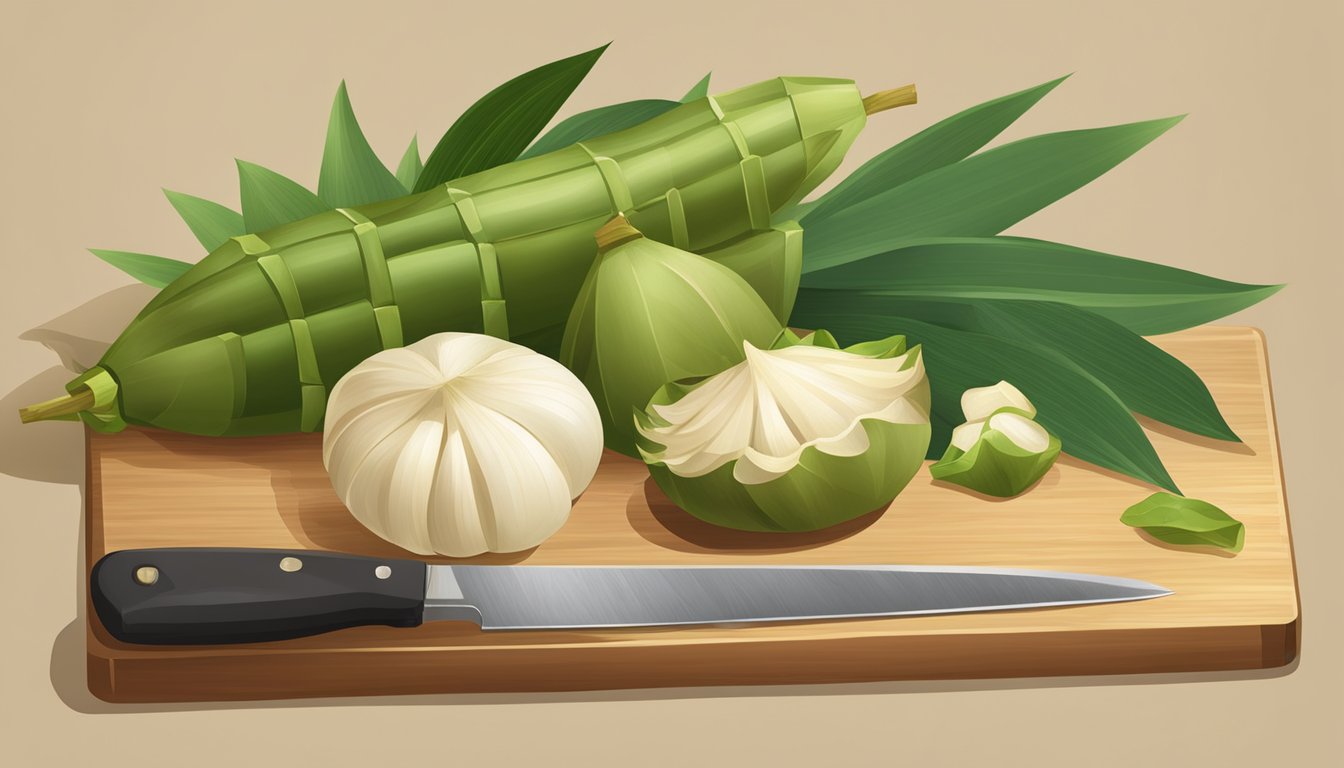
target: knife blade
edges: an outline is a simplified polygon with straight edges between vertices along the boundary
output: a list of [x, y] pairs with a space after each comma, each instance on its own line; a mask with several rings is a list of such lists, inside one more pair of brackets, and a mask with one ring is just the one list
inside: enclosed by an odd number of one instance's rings
[[108, 632], [122, 642], [142, 644], [207, 644], [278, 640], [362, 625], [414, 626], [433, 620], [472, 621], [485, 630], [549, 630], [833, 620], [1054, 607], [1152, 599], [1172, 592], [1143, 580], [1040, 570], [946, 566], [846, 565], [621, 566], [429, 565], [419, 561], [373, 558], [326, 552], [259, 549], [167, 548], [118, 551], [104, 556], [90, 572], [90, 594], [97, 615]]

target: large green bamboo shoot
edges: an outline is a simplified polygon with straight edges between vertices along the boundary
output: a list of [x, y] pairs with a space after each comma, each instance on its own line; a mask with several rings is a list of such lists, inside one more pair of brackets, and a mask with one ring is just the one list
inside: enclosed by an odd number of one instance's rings
[[596, 254], [593, 232], [619, 212], [650, 238], [719, 259], [750, 282], [782, 320], [786, 320], [798, 285], [801, 254], [797, 226], [771, 227], [771, 214], [797, 202], [836, 169], [870, 112], [914, 101], [910, 87], [862, 98], [851, 81], [819, 78], [779, 78], [683, 105], [634, 128], [464, 177], [425, 192], [379, 203], [325, 212], [269, 230], [230, 239], [162, 291], [116, 340], [98, 364], [66, 386], [71, 398], [24, 410], [25, 421], [77, 413], [96, 430], [117, 431], [129, 423], [207, 435], [250, 435], [321, 429], [327, 392], [345, 372], [373, 353], [446, 330], [484, 332], [556, 355], [566, 318]]

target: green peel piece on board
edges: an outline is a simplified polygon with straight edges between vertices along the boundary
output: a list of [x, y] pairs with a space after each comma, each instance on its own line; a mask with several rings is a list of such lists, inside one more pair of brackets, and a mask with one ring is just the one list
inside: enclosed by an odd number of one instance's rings
[[1208, 502], [1159, 491], [1125, 510], [1120, 519], [1125, 524], [1142, 530], [1159, 540], [1170, 544], [1192, 546], [1204, 545], [1217, 547], [1235, 553], [1240, 552], [1244, 545], [1245, 530], [1242, 523]]
[[979, 425], [979, 435], [967, 451], [950, 442], [944, 456], [929, 468], [934, 479], [958, 485], [987, 495], [1005, 498], [1020, 495], [1039, 481], [1055, 462], [1061, 450], [1061, 440], [1050, 434], [1044, 450], [1032, 450], [1015, 442], [1010, 434], [998, 428], [997, 416], [1006, 414], [1030, 421], [1031, 416], [1026, 412], [1012, 408], [1001, 408]]

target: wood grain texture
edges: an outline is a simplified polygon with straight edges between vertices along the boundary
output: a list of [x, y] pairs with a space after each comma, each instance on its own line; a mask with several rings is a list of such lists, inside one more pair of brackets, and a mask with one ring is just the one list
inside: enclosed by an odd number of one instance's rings
[[[282, 642], [213, 647], [139, 647], [118, 643], [91, 618], [87, 637], [90, 691], [104, 700], [127, 702], [223, 700], [473, 691], [527, 691], [1255, 669], [1288, 664], [1298, 651], [1298, 598], [1264, 339], [1256, 329], [1210, 326], [1152, 339], [1201, 374], [1243, 446], [1200, 438], [1145, 421], [1144, 426], [1184, 492], [1219, 505], [1246, 525], [1246, 548], [1238, 555], [1168, 547], [1117, 522], [1122, 511], [1155, 489], [1064, 457], [1034, 490], [1014, 500], [990, 500], [931, 482], [926, 467], [889, 508], [826, 531], [803, 534], [754, 534], [714, 528], [677, 510], [652, 483], [641, 463], [610, 453], [560, 533], [532, 551], [455, 562], [554, 564], [904, 563], [1025, 567], [1089, 572], [1148, 580], [1176, 591], [1171, 597], [1141, 602], [993, 613], [724, 628], [643, 629], [485, 634], [470, 626], [441, 621], [413, 629], [367, 627]], [[321, 463], [319, 434], [214, 440], [143, 429], [112, 435], [88, 434], [87, 563], [117, 549], [169, 546], [232, 546], [306, 548], [395, 557], [410, 556], [360, 527], [335, 497]]]

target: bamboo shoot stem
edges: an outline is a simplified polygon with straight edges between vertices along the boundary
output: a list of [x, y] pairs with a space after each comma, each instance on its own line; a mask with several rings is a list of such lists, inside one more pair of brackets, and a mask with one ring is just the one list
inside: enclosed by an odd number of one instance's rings
[[628, 222], [624, 215], [618, 214], [595, 232], [595, 237], [600, 253], [605, 253], [618, 245], [644, 237], [641, 233]]
[[51, 419], [78, 413], [93, 407], [95, 403], [95, 396], [93, 391], [87, 388], [83, 388], [77, 393], [69, 394], [37, 404], [21, 408], [19, 414], [21, 421], [25, 423]]
[[866, 115], [872, 115], [876, 113], [898, 107], [917, 103], [917, 96], [915, 84], [910, 84], [898, 88], [882, 91], [863, 97], [862, 102]]

